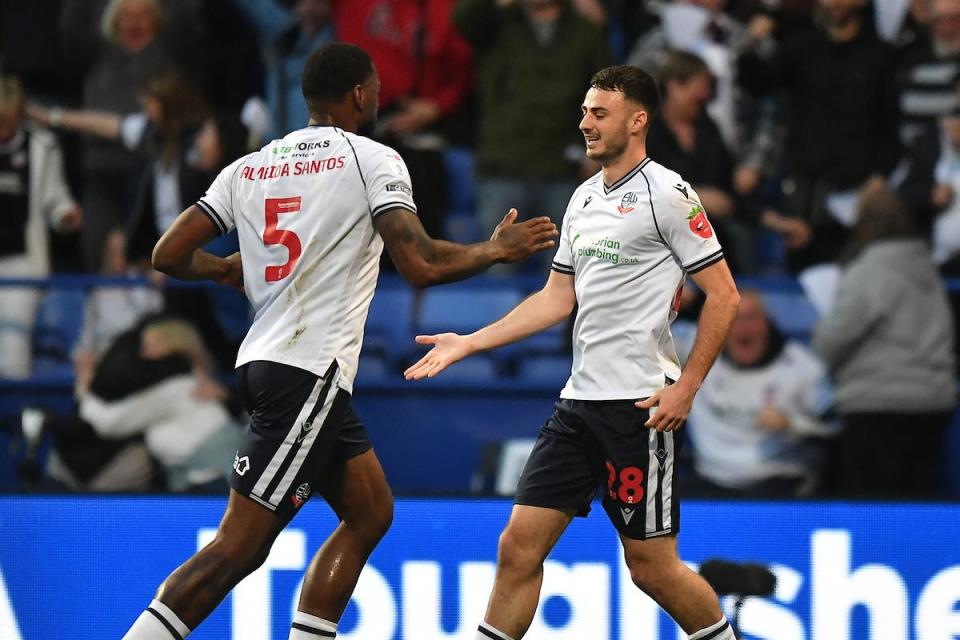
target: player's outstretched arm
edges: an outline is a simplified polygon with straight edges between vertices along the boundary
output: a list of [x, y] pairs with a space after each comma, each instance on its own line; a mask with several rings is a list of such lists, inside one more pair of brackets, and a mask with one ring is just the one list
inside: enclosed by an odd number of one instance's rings
[[478, 273], [497, 263], [520, 261], [540, 251], [553, 247], [558, 233], [556, 226], [548, 217], [539, 217], [516, 224], [517, 210], [512, 209], [494, 231], [490, 241], [466, 245], [430, 238], [416, 215], [405, 209], [397, 208], [378, 215], [375, 224], [400, 274], [414, 286], [423, 287], [462, 280]]
[[427, 377], [433, 377], [452, 364], [476, 352], [492, 349], [521, 340], [558, 323], [570, 315], [576, 303], [574, 277], [552, 270], [545, 287], [522, 302], [502, 319], [467, 336], [450, 333], [427, 336], [417, 336], [416, 340], [418, 344], [433, 345], [433, 349], [405, 372], [405, 379], [418, 380]]
[[238, 288], [243, 287], [243, 277], [240, 254], [236, 253], [226, 258], [220, 258], [199, 249], [218, 235], [219, 231], [215, 225], [197, 205], [193, 205], [180, 214], [159, 240], [152, 253], [152, 264], [156, 270], [181, 280], [209, 280]]
[[695, 342], [679, 380], [637, 404], [641, 408], [647, 409], [658, 406], [656, 413], [646, 422], [646, 426], [662, 431], [669, 431], [680, 427], [687, 418], [695, 395], [724, 345], [738, 307], [740, 296], [725, 260], [720, 261], [692, 275], [694, 281], [707, 296], [700, 316]]

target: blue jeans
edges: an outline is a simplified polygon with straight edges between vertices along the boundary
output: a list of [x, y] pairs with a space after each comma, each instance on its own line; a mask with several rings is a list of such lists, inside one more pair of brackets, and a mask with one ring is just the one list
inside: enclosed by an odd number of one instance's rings
[[[543, 215], [549, 216], [559, 228], [569, 200], [577, 186], [577, 182], [566, 180], [529, 179], [516, 179], [497, 177], [479, 177], [477, 181], [477, 219], [484, 235], [489, 236], [511, 208], [517, 208], [520, 221]], [[490, 271], [494, 274], [506, 275], [523, 271], [537, 271], [549, 266], [556, 250], [549, 250], [523, 264], [511, 265], [501, 265]]]

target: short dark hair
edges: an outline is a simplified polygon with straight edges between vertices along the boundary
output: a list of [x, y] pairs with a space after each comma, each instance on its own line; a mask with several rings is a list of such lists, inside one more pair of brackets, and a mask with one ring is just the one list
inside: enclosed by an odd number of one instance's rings
[[641, 68], [630, 65], [618, 65], [605, 68], [595, 73], [590, 82], [592, 88], [609, 91], [617, 91], [623, 93], [626, 98], [645, 107], [651, 117], [656, 114], [660, 103], [660, 94], [656, 82], [652, 76]]
[[705, 73], [710, 74], [710, 69], [706, 62], [697, 55], [684, 51], [673, 50], [669, 52], [658, 74], [661, 91], [665, 91], [666, 84], [669, 80], [685, 83], [695, 77]]
[[338, 101], [356, 86], [364, 83], [370, 76], [373, 71], [373, 65], [370, 56], [362, 49], [353, 45], [341, 43], [333, 43], [322, 46], [311, 54], [305, 64], [302, 79], [302, 92], [309, 106], [314, 110], [319, 103]]

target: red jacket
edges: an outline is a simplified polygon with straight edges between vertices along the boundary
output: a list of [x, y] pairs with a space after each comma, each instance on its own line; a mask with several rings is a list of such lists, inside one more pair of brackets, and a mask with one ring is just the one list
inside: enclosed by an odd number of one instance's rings
[[[470, 45], [455, 31], [450, 18], [453, 0], [336, 0], [335, 5], [336, 34], [339, 41], [358, 45], [370, 54], [379, 73], [382, 85], [379, 103], [387, 110], [405, 97], [418, 97], [436, 102], [445, 116], [457, 108], [472, 85], [472, 56]], [[418, 64], [417, 44], [422, 25], [424, 35]]]

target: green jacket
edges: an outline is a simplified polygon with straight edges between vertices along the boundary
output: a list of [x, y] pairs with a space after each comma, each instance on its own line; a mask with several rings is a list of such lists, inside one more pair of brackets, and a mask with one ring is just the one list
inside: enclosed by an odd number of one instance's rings
[[498, 8], [494, 0], [458, 0], [453, 13], [453, 21], [464, 37], [474, 45], [477, 62], [477, 92], [480, 108], [479, 122], [478, 167], [483, 174], [509, 177], [566, 179], [574, 177], [577, 165], [564, 157], [567, 148], [572, 145], [583, 148], [583, 140], [577, 126], [580, 118], [580, 107], [592, 74], [613, 62], [609, 47], [601, 30], [568, 8], [561, 17], [553, 41], [544, 47], [539, 44], [527, 19], [518, 7]]

